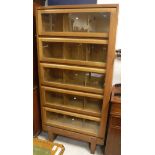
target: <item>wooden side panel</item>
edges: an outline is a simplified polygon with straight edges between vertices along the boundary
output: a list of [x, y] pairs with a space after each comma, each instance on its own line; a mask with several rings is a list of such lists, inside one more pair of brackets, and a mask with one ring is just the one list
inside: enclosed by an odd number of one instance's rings
[[104, 96], [102, 112], [102, 116], [101, 118], [102, 120], [99, 132], [99, 136], [102, 137], [104, 137], [106, 129], [106, 127], [108, 112], [109, 106], [110, 96], [112, 88], [112, 83], [113, 71], [113, 67], [115, 55], [115, 44], [116, 36], [117, 20], [118, 14], [117, 9], [115, 12], [111, 13], [110, 28], [109, 39], [108, 52], [107, 61], [107, 65], [106, 70], [107, 70], [105, 82]]
[[33, 135], [38, 135], [41, 130], [41, 124], [40, 111], [39, 96], [38, 92], [38, 88], [37, 87], [33, 89]]

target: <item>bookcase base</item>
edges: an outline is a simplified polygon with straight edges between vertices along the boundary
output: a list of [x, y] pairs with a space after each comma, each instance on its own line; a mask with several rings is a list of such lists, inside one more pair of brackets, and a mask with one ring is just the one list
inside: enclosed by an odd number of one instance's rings
[[54, 141], [54, 139], [55, 139], [57, 135], [59, 135], [71, 138], [78, 140], [85, 141], [90, 143], [90, 150], [91, 154], [94, 154], [96, 149], [96, 145], [98, 144], [100, 145], [104, 145], [104, 139], [103, 139], [96, 137], [91, 136], [79, 133], [71, 131], [58, 128], [50, 126], [44, 125], [43, 126], [43, 130], [48, 132], [48, 136], [50, 141]]

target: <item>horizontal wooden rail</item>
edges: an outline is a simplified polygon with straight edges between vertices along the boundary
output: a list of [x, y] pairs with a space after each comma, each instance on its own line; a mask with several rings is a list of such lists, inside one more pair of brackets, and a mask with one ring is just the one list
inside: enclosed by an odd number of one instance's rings
[[45, 90], [49, 91], [54, 92], [67, 94], [71, 95], [75, 95], [87, 97], [99, 99], [103, 99], [103, 95], [97, 94], [88, 93], [76, 91], [63, 89], [48, 87], [42, 86], [41, 89], [47, 91]]
[[116, 11], [112, 8], [96, 8], [98, 9], [94, 8], [89, 8], [87, 9], [52, 9], [42, 10], [38, 10], [38, 12], [42, 14], [57, 13], [87, 13], [96, 12], [94, 13], [101, 12], [111, 12]]
[[[102, 32], [104, 33], [100, 32], [44, 32], [46, 31], [42, 32], [38, 35], [54, 36], [68, 36], [73, 37], [71, 36], [82, 37], [95, 37], [98, 38], [96, 37], [104, 38], [108, 38], [109, 37], [109, 33], [106, 33]], [[106, 44], [109, 42], [106, 40], [105, 43]]]
[[51, 68], [62, 69], [69, 70], [78, 71], [83, 72], [81, 71], [86, 72], [92, 72], [102, 74], [106, 73], [106, 69], [93, 68], [87, 67], [72, 66], [67, 65], [53, 64], [40, 63], [40, 66], [43, 68]]
[[53, 109], [45, 107], [44, 110], [50, 112], [52, 112], [65, 115], [71, 116], [84, 119], [90, 120], [98, 122], [100, 122], [101, 119], [97, 117], [94, 117], [86, 115], [74, 113], [66, 111], [59, 110], [57, 109]]
[[[100, 39], [85, 39], [77, 38], [79, 39], [75, 38], [51, 38], [39, 37], [39, 41], [54, 42], [63, 42], [78, 43], [84, 43], [99, 44], [108, 44], [108, 40]], [[61, 35], [63, 33], [62, 31]]]

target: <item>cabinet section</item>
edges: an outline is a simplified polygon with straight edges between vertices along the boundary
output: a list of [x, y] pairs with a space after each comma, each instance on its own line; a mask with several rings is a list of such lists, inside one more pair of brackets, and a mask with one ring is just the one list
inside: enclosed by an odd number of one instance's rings
[[104, 84], [105, 76], [105, 69], [90, 68], [75, 66], [62, 65], [54, 64], [41, 64], [41, 81], [43, 84], [47, 84], [52, 86], [56, 86], [64, 88], [70, 88], [72, 89], [85, 91], [99, 93], [103, 93]]
[[110, 22], [110, 14], [111, 14], [109, 9], [103, 9], [99, 8], [101, 9], [70, 9], [64, 10], [66, 9], [59, 11], [61, 10], [38, 10], [38, 19], [39, 23], [42, 23], [39, 26], [39, 34], [42, 35], [48, 34], [51, 35], [59, 35], [60, 33], [64, 33], [60, 35], [67, 35], [65, 36], [76, 35], [76, 37], [78, 33], [88, 36], [97, 37], [97, 35], [100, 37], [107, 37], [109, 32]]
[[83, 115], [79, 114], [75, 114], [73, 113], [60, 110], [53, 109], [49, 108], [45, 108], [43, 109], [44, 123], [48, 125], [49, 125], [66, 129], [70, 129], [70, 130], [79, 132], [84, 133], [89, 135], [93, 135], [97, 137], [99, 128], [100, 120], [95, 118], [96, 117], [90, 117]]
[[47, 106], [60, 109], [66, 109], [66, 110], [80, 113], [95, 116], [100, 117], [101, 115], [102, 106], [103, 102], [103, 96], [101, 95], [94, 95], [90, 93], [82, 93], [82, 94], [77, 91], [74, 91], [62, 89], [47, 87], [42, 87], [41, 89], [43, 96], [42, 95], [44, 105]]
[[86, 40], [82, 39], [76, 40], [78, 39], [72, 39], [60, 38], [55, 40], [51, 38], [46, 39], [42, 38], [39, 38], [39, 55], [40, 61], [51, 62], [64, 63], [80, 65], [86, 65], [91, 66], [104, 67], [106, 66], [107, 56], [107, 44], [108, 40], [96, 40], [92, 39]]

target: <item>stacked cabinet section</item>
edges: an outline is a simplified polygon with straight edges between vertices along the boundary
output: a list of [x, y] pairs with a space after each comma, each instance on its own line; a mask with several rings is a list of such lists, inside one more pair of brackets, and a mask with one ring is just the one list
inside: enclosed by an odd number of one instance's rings
[[107, 39], [103, 40], [91, 39], [84, 39], [66, 38], [39, 38], [39, 44], [40, 54], [40, 58], [39, 56], [40, 61], [44, 61], [60, 63], [72, 64], [79, 65], [91, 66], [98, 67], [105, 67], [106, 63], [108, 45], [108, 41]]
[[[91, 152], [94, 152], [96, 144], [103, 144], [105, 133], [110, 94], [112, 75], [112, 70], [114, 57], [115, 43], [115, 38], [117, 19], [117, 5], [81, 5], [77, 6], [61, 6], [41, 7], [37, 9], [37, 31], [38, 53], [39, 73], [41, 101], [42, 105], [41, 107], [42, 115], [42, 123], [43, 129], [53, 134], [58, 134], [57, 129], [61, 129], [65, 132], [61, 135], [67, 136], [67, 133], [71, 133], [70, 137], [87, 141], [91, 143]], [[80, 136], [74, 137], [74, 133]]]
[[108, 37], [108, 33], [110, 30], [110, 17], [112, 9], [100, 8], [96, 9], [96, 8], [89, 8], [84, 9], [60, 9], [62, 10], [54, 9], [47, 9], [41, 10], [38, 14], [38, 22], [40, 23], [38, 31], [39, 34], [42, 35], [46, 34], [47, 35], [54, 35], [52, 34], [63, 36], [61, 35], [68, 36], [72, 36], [72, 34], [76, 36], [81, 36], [81, 35], [85, 37], [87, 36], [96, 37], [97, 34], [99, 38], [100, 37]]

